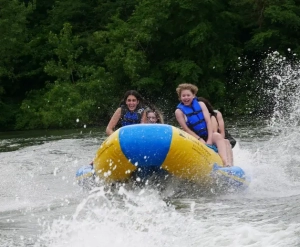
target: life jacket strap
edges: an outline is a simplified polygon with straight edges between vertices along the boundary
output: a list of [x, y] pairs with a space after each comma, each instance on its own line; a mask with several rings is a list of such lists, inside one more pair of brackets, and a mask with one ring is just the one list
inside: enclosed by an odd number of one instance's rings
[[[206, 121], [204, 120], [206, 119], [203, 119], [199, 120], [196, 122], [192, 124], [189, 124], [189, 126], [193, 127]], [[205, 129], [206, 129], [206, 128], [205, 127]]]
[[[201, 110], [195, 111], [191, 113], [185, 114], [188, 118], [189, 117], [195, 115], [196, 115], [202, 112], [202, 108]], [[194, 111], [194, 108], [193, 109]]]

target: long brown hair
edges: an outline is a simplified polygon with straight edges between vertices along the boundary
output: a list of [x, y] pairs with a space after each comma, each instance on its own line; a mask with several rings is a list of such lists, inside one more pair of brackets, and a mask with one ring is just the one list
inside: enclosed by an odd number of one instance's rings
[[197, 100], [203, 102], [206, 106], [208, 110], [211, 115], [215, 115], [216, 113], [214, 111], [213, 107], [210, 102], [206, 99], [202, 97], [198, 97]]

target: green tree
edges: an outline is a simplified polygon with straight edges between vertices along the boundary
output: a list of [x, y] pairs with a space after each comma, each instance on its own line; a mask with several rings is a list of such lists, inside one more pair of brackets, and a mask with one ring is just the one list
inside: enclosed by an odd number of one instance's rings
[[[17, 128], [26, 128], [30, 129], [37, 128], [57, 128], [78, 127], [84, 124], [95, 124], [96, 121], [101, 122], [102, 118], [105, 118], [112, 104], [111, 91], [115, 89], [112, 81], [106, 73], [104, 69], [100, 67], [86, 65], [79, 59], [82, 52], [82, 47], [80, 46], [79, 37], [72, 34], [72, 28], [70, 24], [66, 23], [61, 31], [59, 35], [50, 32], [49, 37], [49, 42], [53, 49], [53, 58], [46, 63], [45, 69], [46, 73], [56, 79], [54, 83], [48, 83], [45, 89], [38, 90], [34, 90], [29, 93], [27, 99], [23, 101], [17, 123]], [[79, 123], [75, 120], [80, 119]]]
[[236, 12], [241, 16], [240, 20], [242, 31], [244, 37], [246, 52], [250, 52], [266, 57], [265, 52], [269, 52], [270, 50], [276, 50], [283, 53], [286, 53], [288, 47], [298, 52], [299, 52], [299, 41], [300, 35], [297, 31], [300, 27], [300, 7], [296, 0], [287, 0], [283, 2], [278, 0], [241, 0], [243, 1], [232, 0], [231, 4]]
[[0, 110], [1, 114], [0, 119], [0, 127], [7, 128], [13, 123], [20, 99], [18, 95], [22, 86], [22, 82], [20, 80], [20, 72], [23, 58], [28, 55], [29, 51], [28, 42], [28, 33], [26, 27], [27, 22], [26, 17], [30, 11], [30, 10], [25, 7], [24, 3], [21, 3], [17, 0], [0, 0], [0, 41]]
[[228, 6], [221, 1], [209, 1], [203, 2], [188, 0], [167, 0], [163, 1], [143, 0], [138, 3], [132, 15], [127, 21], [121, 19], [118, 14], [112, 19], [112, 23], [108, 24], [107, 30], [96, 32], [91, 44], [98, 56], [104, 58], [103, 64], [121, 86], [128, 88], [133, 87], [145, 92], [153, 98], [158, 97], [167, 97], [171, 99], [177, 99], [174, 90], [177, 84], [186, 81], [197, 84], [200, 88], [202, 96], [224, 100], [226, 73], [228, 68], [237, 58], [241, 51], [235, 47], [239, 44], [235, 38], [236, 27], [234, 23], [239, 17], [228, 11]]
[[66, 23], [61, 31], [59, 36], [51, 32], [50, 31], [49, 38], [49, 42], [54, 48], [54, 58], [46, 64], [45, 68], [45, 72], [49, 75], [56, 78], [57, 83], [58, 82], [70, 81], [75, 84], [76, 78], [83, 77], [80, 73], [80, 66], [77, 62], [78, 58], [82, 53], [83, 48], [80, 45], [78, 36], [72, 36], [72, 28], [70, 24]]

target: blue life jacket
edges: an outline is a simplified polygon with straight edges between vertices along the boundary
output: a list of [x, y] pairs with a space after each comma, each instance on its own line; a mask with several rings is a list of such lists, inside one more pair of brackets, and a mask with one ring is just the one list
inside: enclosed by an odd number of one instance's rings
[[144, 113], [144, 108], [139, 106], [138, 104], [137, 108], [133, 112], [129, 110], [127, 106], [125, 105], [121, 105], [121, 116], [120, 120], [121, 126], [131, 125], [133, 124], [137, 124], [141, 123], [142, 115], [143, 111]]
[[199, 136], [204, 139], [206, 140], [208, 136], [207, 126], [201, 107], [198, 102], [196, 97], [194, 98], [191, 106], [186, 106], [182, 103], [181, 103], [176, 107], [181, 110], [187, 118], [187, 122], [186, 123], [189, 128]]

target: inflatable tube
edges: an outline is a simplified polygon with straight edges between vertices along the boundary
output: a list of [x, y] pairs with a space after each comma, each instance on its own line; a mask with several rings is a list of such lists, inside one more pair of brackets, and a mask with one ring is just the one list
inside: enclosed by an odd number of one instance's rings
[[76, 179], [78, 184], [83, 187], [88, 188], [89, 188], [94, 185], [95, 179], [95, 173], [93, 168], [93, 164], [92, 163], [88, 165], [86, 165], [78, 169], [76, 173]]
[[230, 178], [237, 178], [242, 184], [245, 179], [245, 175], [241, 173], [232, 173], [233, 168], [226, 168], [222, 171], [223, 164], [221, 158], [217, 153], [195, 138], [187, 133], [173, 126], [162, 124], [139, 124], [122, 127], [116, 131], [104, 141], [98, 150], [94, 162], [94, 167], [95, 175], [108, 182], [125, 181], [130, 178], [135, 174], [142, 178], [150, 175], [155, 172], [169, 173], [179, 178], [198, 183], [203, 184], [211, 183], [216, 178], [216, 174], [224, 176], [225, 173], [231, 173]]

